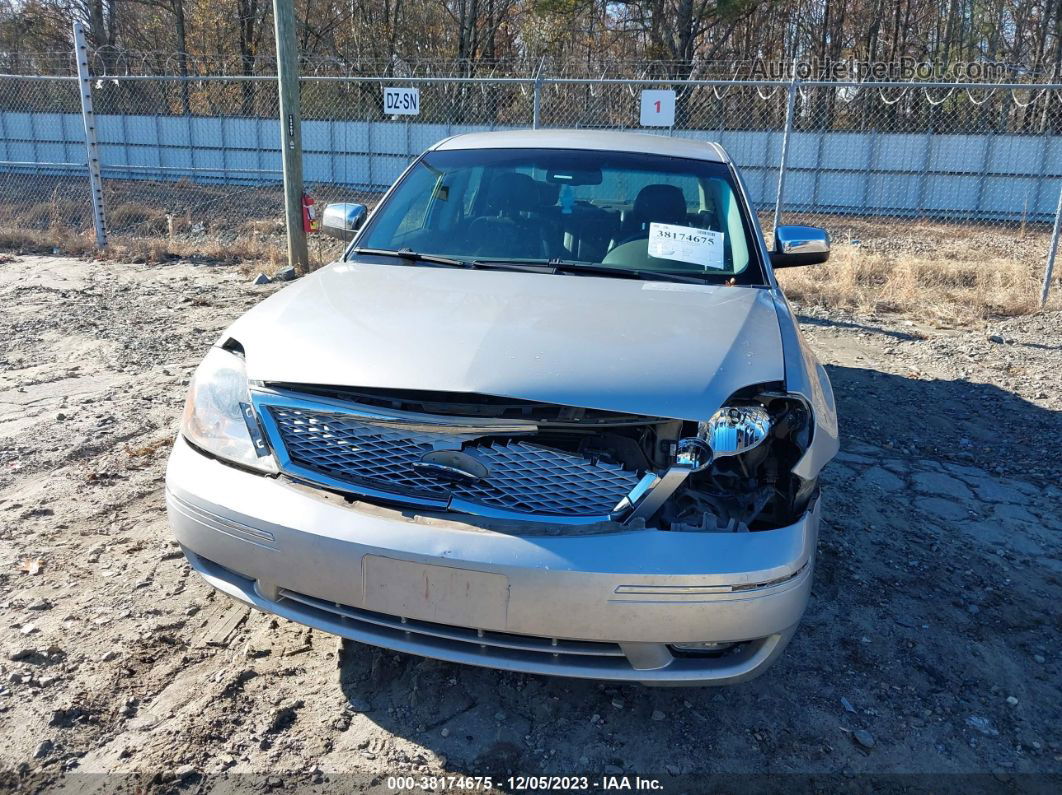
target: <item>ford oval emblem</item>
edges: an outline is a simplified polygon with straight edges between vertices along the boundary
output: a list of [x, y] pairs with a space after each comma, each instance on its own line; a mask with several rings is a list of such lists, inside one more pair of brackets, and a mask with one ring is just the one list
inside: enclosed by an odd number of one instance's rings
[[447, 450], [435, 450], [427, 453], [411, 466], [419, 474], [450, 482], [461, 483], [468, 483], [486, 478], [490, 471], [479, 461], [471, 456], [459, 451]]

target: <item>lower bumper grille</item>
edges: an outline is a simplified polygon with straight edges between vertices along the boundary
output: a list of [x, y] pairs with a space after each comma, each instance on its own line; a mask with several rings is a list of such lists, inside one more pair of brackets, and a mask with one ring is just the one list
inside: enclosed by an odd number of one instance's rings
[[326, 632], [384, 648], [455, 662], [520, 672], [652, 684], [728, 684], [752, 678], [766, 668], [792, 635], [792, 630], [741, 644], [738, 652], [710, 657], [672, 657], [664, 667], [639, 667], [619, 642], [581, 641], [489, 631], [404, 619], [339, 604], [282, 588], [272, 600], [258, 592], [253, 578], [236, 572], [184, 548], [190, 564], [216, 588], [259, 609]]
[[[605, 522], [639, 481], [639, 474], [617, 466], [503, 434], [492, 434], [489, 425], [478, 431], [469, 421], [448, 424], [445, 418], [431, 417], [435, 425], [382, 418], [358, 412], [313, 405], [311, 401], [276, 400], [273, 396], [257, 396], [255, 402], [274, 448], [278, 452], [283, 472], [330, 485], [342, 484], [352, 491], [443, 509], [459, 507], [467, 512], [511, 518], [566, 517]], [[425, 471], [422, 461], [427, 454], [443, 450], [458, 451], [487, 474], [458, 480]]]
[[333, 619], [354, 627], [367, 626], [377, 632], [382, 630], [400, 633], [410, 639], [429, 644], [452, 642], [465, 644], [471, 649], [483, 651], [533, 653], [555, 656], [609, 657], [626, 659], [619, 646], [611, 643], [567, 640], [472, 629], [397, 617], [342, 605], [280, 588], [280, 599], [296, 603], [303, 609], [309, 608], [329, 615]]

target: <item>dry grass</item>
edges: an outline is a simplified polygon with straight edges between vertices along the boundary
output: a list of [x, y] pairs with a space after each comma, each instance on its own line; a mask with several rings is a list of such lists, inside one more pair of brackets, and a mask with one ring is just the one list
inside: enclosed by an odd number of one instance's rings
[[[809, 223], [828, 227], [835, 241], [833, 257], [827, 265], [779, 271], [779, 279], [787, 294], [798, 303], [853, 311], [903, 313], [943, 325], [1031, 313], [1039, 310], [1039, 296], [1050, 231], [1042, 225], [980, 226], [902, 220], [812, 216], [805, 218], [786, 216], [787, 223]], [[152, 264], [183, 260], [220, 265], [236, 265], [249, 278], [260, 271], [272, 276], [287, 262], [281, 188], [107, 180], [106, 195], [110, 246], [103, 256], [110, 260]], [[77, 180], [37, 175], [0, 175], [0, 249], [33, 253], [96, 256], [87, 186]], [[342, 250], [344, 244], [319, 235], [309, 242], [312, 267], [332, 261]], [[357, 200], [371, 205], [378, 196], [325, 188], [319, 200]], [[1056, 281], [1050, 307], [1062, 307], [1062, 285]]]
[[2, 224], [0, 228], [0, 250], [37, 254], [59, 254], [67, 256], [93, 256], [111, 261], [144, 264], [159, 264], [177, 261], [191, 261], [214, 265], [239, 265], [250, 270], [273, 273], [286, 262], [286, 250], [283, 239], [263, 238], [230, 238], [225, 241], [207, 238], [194, 240], [165, 237], [144, 237], [133, 234], [110, 234], [107, 251], [101, 252], [96, 249], [93, 230], [74, 232], [54, 229], [34, 230]]
[[107, 207], [107, 225], [116, 230], [132, 230], [136, 233], [144, 235], [159, 234], [170, 234], [174, 221], [169, 214], [161, 210], [138, 203], [126, 202], [113, 207]]
[[[280, 185], [252, 186], [204, 185], [182, 180], [175, 183], [109, 180], [105, 184], [109, 247], [102, 255], [111, 260], [154, 264], [184, 259], [212, 265], [237, 265], [250, 276], [261, 271], [271, 276], [287, 262], [283, 220], [283, 193]], [[95, 254], [90, 203], [86, 184], [79, 179], [33, 174], [0, 174], [0, 249], [47, 254], [55, 252], [77, 256]], [[329, 238], [310, 241], [311, 267], [330, 261], [343, 249]], [[378, 196], [325, 187], [317, 194], [318, 201], [337, 200], [362, 201], [370, 205]], [[27, 205], [26, 196], [38, 199]]]

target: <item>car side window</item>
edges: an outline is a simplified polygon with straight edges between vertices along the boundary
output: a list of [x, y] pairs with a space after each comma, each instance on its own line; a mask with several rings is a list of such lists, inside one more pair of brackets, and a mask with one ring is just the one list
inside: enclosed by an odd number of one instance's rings
[[475, 209], [480, 192], [480, 188], [482, 183], [484, 168], [482, 167], [468, 169], [467, 177], [467, 181], [464, 189], [462, 207], [464, 219], [470, 218], [476, 215]]
[[[421, 229], [425, 226], [425, 222], [430, 201], [432, 196], [432, 192], [426, 192], [418, 197], [410, 207], [396, 230], [396, 235], [404, 235]], [[435, 187], [438, 189], [439, 185]]]
[[443, 184], [443, 175], [418, 164], [406, 178], [412, 189], [395, 196], [384, 206], [380, 221], [382, 229], [386, 229], [397, 240], [420, 231], [425, 227], [432, 201]]

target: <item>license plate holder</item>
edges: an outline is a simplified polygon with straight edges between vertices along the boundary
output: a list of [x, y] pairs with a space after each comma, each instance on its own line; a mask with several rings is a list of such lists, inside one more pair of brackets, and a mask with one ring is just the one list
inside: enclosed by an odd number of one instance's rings
[[505, 630], [510, 590], [508, 578], [504, 575], [459, 568], [399, 560], [368, 554], [363, 560], [364, 605], [366, 609], [390, 615], [439, 623], [486, 629]]

